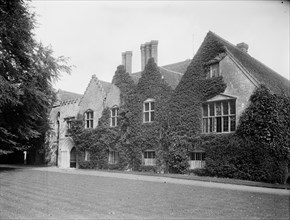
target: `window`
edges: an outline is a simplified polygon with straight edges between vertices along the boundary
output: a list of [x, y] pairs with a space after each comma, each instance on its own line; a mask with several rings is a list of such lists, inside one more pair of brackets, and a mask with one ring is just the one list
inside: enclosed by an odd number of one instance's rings
[[85, 149], [84, 156], [84, 160], [86, 161], [90, 161], [90, 152], [86, 150]]
[[110, 151], [109, 154], [109, 164], [117, 164], [119, 161], [119, 152], [114, 151]]
[[155, 100], [151, 99], [148, 99], [144, 102], [143, 107], [143, 122], [145, 123], [149, 122], [153, 122], [155, 120], [154, 116], [155, 110]]
[[221, 101], [206, 103], [202, 105], [202, 113], [203, 117], [202, 122], [202, 132], [205, 133], [214, 133], [212, 132], [221, 133], [234, 132], [236, 128], [236, 105], [235, 100], [223, 100], [225, 101]]
[[115, 107], [111, 109], [111, 127], [116, 127], [118, 124], [118, 110], [120, 110], [116, 107]]
[[67, 128], [65, 136], [70, 136], [69, 129], [71, 129], [72, 125], [72, 121], [74, 120], [74, 117], [69, 117], [64, 119], [67, 125]]
[[147, 166], [155, 166], [156, 164], [156, 162], [155, 151], [151, 151], [151, 150], [149, 151], [145, 151], [143, 155], [144, 157], [144, 165]]
[[220, 76], [220, 70], [219, 63], [215, 63], [215, 64], [210, 65], [209, 71], [207, 75], [207, 78], [210, 78]]
[[203, 168], [204, 168], [205, 164], [205, 152], [191, 152], [190, 155], [190, 159], [189, 163], [190, 165], [190, 169]]
[[89, 112], [88, 110], [85, 114], [85, 128], [93, 128], [93, 124], [94, 112], [90, 110]]
[[67, 125], [67, 129], [71, 129], [72, 123], [72, 122], [74, 119], [74, 117], [71, 117], [63, 119], [66, 121]]

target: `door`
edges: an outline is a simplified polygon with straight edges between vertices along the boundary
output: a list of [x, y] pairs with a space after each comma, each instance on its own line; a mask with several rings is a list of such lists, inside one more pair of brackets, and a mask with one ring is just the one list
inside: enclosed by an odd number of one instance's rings
[[70, 155], [70, 168], [76, 168], [76, 150], [74, 146], [71, 150]]

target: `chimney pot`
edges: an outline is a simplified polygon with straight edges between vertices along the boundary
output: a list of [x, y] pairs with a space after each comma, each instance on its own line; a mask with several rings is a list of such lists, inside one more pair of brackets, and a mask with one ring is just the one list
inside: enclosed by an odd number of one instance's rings
[[241, 51], [242, 51], [247, 53], [248, 52], [248, 48], [249, 48], [248, 44], [247, 44], [243, 42], [240, 43], [236, 45]]

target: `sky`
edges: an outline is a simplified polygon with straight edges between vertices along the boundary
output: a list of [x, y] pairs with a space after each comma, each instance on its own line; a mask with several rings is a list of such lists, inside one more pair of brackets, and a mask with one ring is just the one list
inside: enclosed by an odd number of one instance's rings
[[64, 56], [69, 58], [69, 64], [74, 66], [70, 75], [63, 73], [59, 80], [54, 84], [54, 88], [83, 94], [93, 74], [102, 81], [111, 82], [118, 65], [122, 63], [121, 53], [127, 51], [133, 51], [132, 63], [132, 72], [138, 72], [141, 68], [141, 60], [140, 45], [151, 40], [158, 40], [158, 65], [165, 65], [192, 59], [208, 32], [211, 31], [235, 45], [243, 41], [249, 45], [249, 54], [289, 80], [289, 1], [102, 1], [37, 0], [33, 0], [30, 4], [30, 10], [36, 13], [37, 26], [34, 32], [36, 39], [46, 45], [52, 47], [55, 57]]

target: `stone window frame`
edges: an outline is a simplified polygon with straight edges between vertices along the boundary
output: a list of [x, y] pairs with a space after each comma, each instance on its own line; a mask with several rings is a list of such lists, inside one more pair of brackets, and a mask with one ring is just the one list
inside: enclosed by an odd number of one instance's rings
[[110, 127], [117, 127], [118, 125], [119, 109], [119, 107], [117, 106], [115, 106], [111, 108], [110, 113]]
[[156, 154], [155, 150], [149, 150], [151, 149], [143, 151], [143, 162], [145, 166], [155, 166], [156, 164]]
[[189, 153], [189, 165], [190, 165], [189, 169], [191, 169], [204, 168], [205, 166], [205, 161], [206, 153], [202, 150], [195, 150]]
[[202, 104], [202, 133], [205, 134], [218, 133], [216, 134], [223, 133], [232, 133], [236, 131], [236, 125], [237, 127], [236, 118], [236, 99], [225, 99], [223, 100], [219, 100], [206, 102]]
[[[155, 99], [150, 98], [146, 99], [143, 103], [143, 123], [150, 123], [155, 121], [155, 103], [156, 103]], [[146, 116], [148, 113], [148, 119], [147, 121]], [[147, 107], [148, 105], [148, 109]]]
[[94, 124], [93, 126], [94, 122], [94, 111], [90, 109], [86, 111], [85, 114], [85, 128], [93, 128]]
[[90, 152], [87, 150], [85, 150], [84, 153], [84, 161], [90, 161]]
[[110, 151], [109, 152], [108, 159], [108, 163], [111, 164], [117, 164], [119, 161], [119, 152], [117, 151], [112, 151], [114, 150]]

